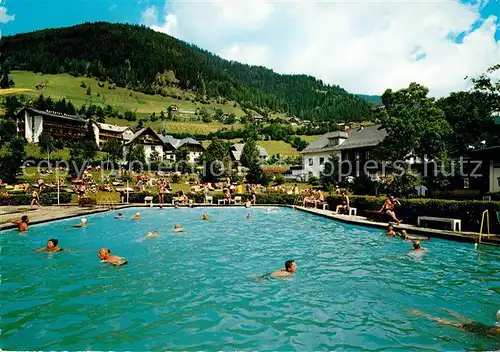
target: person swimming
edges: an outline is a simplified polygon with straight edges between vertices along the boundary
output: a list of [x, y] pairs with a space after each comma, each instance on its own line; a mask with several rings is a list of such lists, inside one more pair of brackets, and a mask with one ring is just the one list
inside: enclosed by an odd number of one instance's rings
[[74, 225], [72, 226], [76, 228], [85, 227], [87, 226], [87, 220], [86, 218], [82, 218], [81, 221], [81, 223]]
[[394, 231], [393, 225], [389, 224], [387, 227], [386, 231], [386, 235], [390, 237], [394, 237], [398, 235], [399, 234]]
[[401, 233], [396, 233], [404, 240], [429, 240], [429, 238], [428, 237], [410, 236], [408, 235], [406, 230], [402, 230]]
[[292, 275], [297, 269], [296, 261], [292, 260], [287, 260], [285, 263], [285, 269], [279, 270], [274, 272], [268, 273], [260, 277], [260, 279], [279, 278], [287, 277]]
[[158, 231], [152, 231], [154, 232], [150, 232], [142, 239], [145, 240], [149, 238], [155, 238], [159, 237], [159, 235]]
[[123, 219], [124, 217], [122, 213], [118, 213], [118, 215], [114, 218], [117, 219]]
[[132, 218], [132, 220], [137, 220], [141, 219], [141, 216], [139, 212], [137, 212]]
[[428, 314], [422, 312], [418, 310], [410, 310], [410, 313], [415, 314], [413, 315], [421, 316], [445, 326], [449, 326], [483, 337], [500, 337], [500, 308], [496, 314], [496, 322], [492, 325], [487, 325], [462, 316], [450, 310], [442, 308], [442, 310], [458, 320], [456, 321], [434, 317]]
[[249, 212], [246, 217], [248, 220], [252, 217], [252, 216]]
[[202, 216], [201, 220], [210, 220], [210, 218], [207, 213], [204, 213]]
[[45, 251], [49, 252], [57, 252], [64, 251], [64, 249], [59, 247], [58, 246], [59, 241], [56, 239], [52, 238], [47, 241], [47, 245], [44, 247], [39, 248], [34, 251], [37, 252]]
[[12, 221], [13, 224], [16, 224], [19, 232], [23, 232], [28, 230], [29, 229], [28, 225], [29, 221], [29, 217], [27, 215], [23, 215], [19, 221]]
[[114, 255], [112, 255], [110, 249], [108, 248], [101, 248], [98, 253], [98, 256], [101, 261], [101, 262], [106, 263], [113, 265], [118, 266], [124, 265], [128, 263], [127, 260], [121, 257]]
[[177, 232], [183, 232], [184, 230], [184, 228], [178, 223], [177, 222], [174, 226], [174, 231]]
[[413, 251], [413, 253], [418, 252], [422, 252], [422, 253], [427, 251], [427, 249], [423, 248], [422, 249], [421, 242], [418, 240], [414, 240], [413, 243], [413, 249], [410, 250], [411, 254]]

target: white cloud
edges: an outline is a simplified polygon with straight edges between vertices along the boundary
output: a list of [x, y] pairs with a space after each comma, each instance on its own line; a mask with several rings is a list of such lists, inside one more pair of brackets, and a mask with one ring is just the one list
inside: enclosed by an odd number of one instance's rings
[[[451, 0], [435, 2], [417, 1], [404, 2], [400, 1], [379, 2], [367, 0], [360, 2], [329, 2], [301, 0], [293, 2], [273, 2], [264, 0], [212, 1], [197, 3], [180, 0], [173, 0], [165, 7], [163, 20], [159, 22], [157, 9], [146, 9], [142, 15], [142, 22], [156, 30], [171, 34], [232, 60], [266, 66], [283, 73], [305, 73], [313, 75], [330, 84], [337, 84], [353, 92], [371, 94], [380, 94], [387, 88], [400, 89], [414, 80], [429, 87], [432, 95], [441, 96], [453, 91], [467, 88], [467, 82], [462, 78], [479, 75], [488, 67], [498, 62], [500, 57], [500, 43], [494, 39], [499, 20], [493, 16], [482, 20], [479, 12], [485, 5], [486, 1], [479, 1], [474, 5], [466, 4]], [[459, 36], [464, 36], [460, 43], [454, 40]]]
[[173, 14], [165, 12], [165, 16], [162, 24], [161, 25], [158, 19], [158, 12], [157, 7], [153, 6], [144, 10], [141, 15], [141, 23], [151, 28], [156, 31], [171, 35], [175, 35], [177, 26], [177, 17]]
[[[7, 12], [7, 8], [4, 6], [0, 6], [0, 23], [2, 23], [4, 24], [9, 22], [15, 20], [15, 15], [9, 15]], [[2, 0], [0, 0], [0, 5], [2, 4]]]

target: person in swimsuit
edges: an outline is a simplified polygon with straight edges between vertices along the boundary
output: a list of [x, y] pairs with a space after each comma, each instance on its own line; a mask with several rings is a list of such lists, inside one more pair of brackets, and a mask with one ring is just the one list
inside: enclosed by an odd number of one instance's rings
[[390, 237], [394, 237], [398, 235], [399, 234], [395, 231], [394, 230], [393, 225], [390, 224], [387, 226], [386, 235]]
[[38, 192], [37, 192], [34, 190], [33, 189], [32, 195], [32, 199], [30, 207], [34, 207], [32, 206], [37, 205], [39, 209], [40, 208], [41, 208], [40, 202], [40, 198]]
[[421, 247], [421, 242], [419, 240], [415, 240], [414, 242], [413, 240], [413, 249], [409, 251], [411, 252], [409, 253], [421, 252], [425, 252], [428, 250], [426, 249]]
[[112, 255], [110, 249], [108, 248], [101, 248], [98, 253], [98, 256], [101, 261], [101, 262], [111, 264], [117, 266], [119, 266], [124, 265], [128, 263], [127, 260], [121, 257], [114, 255]]
[[155, 232], [150, 232], [142, 239], [145, 240], [149, 238], [155, 238], [159, 237], [158, 231], [153, 231]]
[[347, 191], [344, 190], [342, 193], [342, 203], [336, 207], [336, 213], [341, 214], [348, 214], [349, 206], [349, 199]]
[[160, 181], [158, 185], [158, 197], [160, 206], [164, 203], [164, 199], [165, 187], [163, 181]]
[[74, 227], [78, 228], [81, 227], [86, 227], [87, 225], [87, 220], [86, 218], [82, 218], [81, 221], [82, 222], [73, 226]]
[[183, 232], [184, 230], [184, 228], [178, 223], [177, 222], [174, 226], [174, 231], [177, 232]]
[[287, 260], [285, 263], [285, 269], [280, 270], [270, 273], [268, 273], [260, 277], [261, 279], [272, 278], [279, 278], [291, 276], [297, 269], [296, 261], [292, 260]]
[[202, 216], [201, 220], [210, 220], [210, 219], [207, 213], [204, 213]]
[[25, 215], [21, 217], [21, 220], [17, 221], [13, 221], [12, 223], [17, 225], [18, 231], [21, 232], [27, 231], [29, 229], [28, 227], [29, 219], [27, 215]]
[[404, 240], [413, 240], [411, 241], [418, 240], [429, 240], [429, 238], [428, 237], [412, 236], [408, 235], [406, 230], [402, 230], [401, 233], [396, 233]]
[[500, 310], [497, 311], [496, 316], [497, 321], [492, 325], [487, 325], [462, 316], [454, 312], [447, 309], [441, 309], [453, 317], [457, 319], [456, 321], [434, 317], [428, 314], [422, 312], [418, 310], [412, 310], [409, 312], [415, 315], [421, 316], [445, 326], [449, 326], [474, 334], [483, 337], [500, 337]]
[[117, 219], [123, 219], [124, 217], [122, 213], [118, 213], [118, 215], [114, 218]]
[[252, 198], [251, 200], [251, 204], [256, 204], [256, 189], [254, 185], [252, 185], [251, 190], [251, 194]]
[[47, 241], [47, 245], [44, 247], [39, 248], [34, 251], [37, 252], [45, 251], [49, 252], [57, 252], [64, 251], [64, 249], [59, 247], [58, 246], [59, 241], [56, 239], [52, 238]]
[[132, 216], [132, 220], [137, 220], [141, 219], [140, 213], [136, 213], [134, 216], [133, 218]]
[[380, 212], [384, 213], [389, 216], [399, 225], [402, 221], [402, 220], [397, 219], [396, 215], [394, 210], [396, 205], [401, 205], [401, 203], [391, 195], [385, 200], [385, 201], [381, 209], [380, 208]]

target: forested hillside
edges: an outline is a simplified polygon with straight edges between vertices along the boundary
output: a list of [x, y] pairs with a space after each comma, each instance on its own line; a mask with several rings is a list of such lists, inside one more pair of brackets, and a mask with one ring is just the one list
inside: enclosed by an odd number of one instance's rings
[[200, 100], [219, 97], [239, 102], [242, 108], [252, 109], [265, 114], [270, 111], [278, 111], [310, 120], [355, 121], [369, 120], [372, 115], [370, 104], [358, 96], [350, 94], [340, 87], [326, 85], [321, 81], [307, 75], [280, 75], [266, 68], [246, 65], [222, 59], [204, 50], [142, 26], [104, 23], [88, 23], [67, 28], [51, 29], [16, 35], [2, 38], [1, 51], [10, 70], [24, 70], [51, 74], [68, 73], [74, 76], [87, 76], [114, 83], [119, 87], [126, 87], [148, 94], [163, 94], [167, 87], [177, 86], [183, 89], [194, 91]]

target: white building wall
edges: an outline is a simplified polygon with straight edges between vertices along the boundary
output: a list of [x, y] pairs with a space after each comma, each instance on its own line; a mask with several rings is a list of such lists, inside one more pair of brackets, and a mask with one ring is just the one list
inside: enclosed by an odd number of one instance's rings
[[96, 141], [97, 146], [100, 146], [100, 130], [98, 126], [96, 125], [98, 124], [93, 123], [93, 129]]
[[199, 159], [202, 154], [201, 152], [197, 151], [191, 151], [190, 153], [189, 151], [188, 158], [190, 163], [194, 163]]
[[492, 191], [500, 191], [500, 187], [499, 182], [500, 184], [500, 167], [495, 167], [494, 161], [490, 159], [490, 166], [489, 170], [490, 178], [490, 185], [489, 190]]
[[[324, 163], [328, 161], [333, 152], [330, 151], [328, 152], [316, 153], [312, 153], [304, 154], [302, 162], [303, 162], [303, 172], [307, 175], [309, 175], [320, 178], [320, 174], [324, 167]], [[340, 158], [340, 152], [336, 155]], [[323, 164], [320, 162], [323, 157]]]
[[33, 135], [32, 124], [32, 120], [26, 110], [25, 113], [25, 138], [27, 139], [28, 143], [33, 143]]

